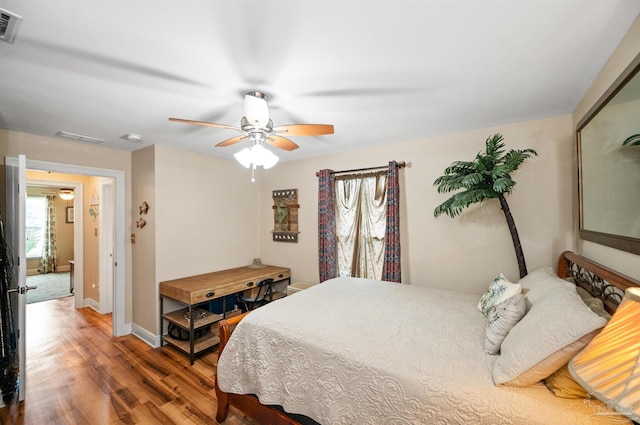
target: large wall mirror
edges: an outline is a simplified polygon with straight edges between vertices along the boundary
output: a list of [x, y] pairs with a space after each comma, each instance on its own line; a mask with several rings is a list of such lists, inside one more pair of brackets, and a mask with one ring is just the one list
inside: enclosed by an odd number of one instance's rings
[[640, 255], [640, 54], [632, 63], [578, 125], [577, 132], [579, 163], [580, 207], [580, 237], [584, 239]]

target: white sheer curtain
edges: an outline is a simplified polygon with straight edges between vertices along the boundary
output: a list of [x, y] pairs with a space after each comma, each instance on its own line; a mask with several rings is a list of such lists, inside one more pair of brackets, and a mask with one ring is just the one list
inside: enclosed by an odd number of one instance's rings
[[386, 215], [387, 171], [377, 173], [341, 176], [336, 177], [335, 185], [336, 191], [336, 230], [338, 267], [338, 275], [358, 277], [381, 280], [383, 276], [385, 241]]

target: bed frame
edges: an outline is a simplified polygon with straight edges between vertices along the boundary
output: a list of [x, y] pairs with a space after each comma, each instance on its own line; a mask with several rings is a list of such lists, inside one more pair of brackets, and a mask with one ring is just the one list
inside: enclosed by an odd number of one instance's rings
[[[612, 314], [622, 299], [627, 288], [640, 286], [640, 281], [624, 275], [570, 251], [565, 251], [560, 255], [557, 265], [557, 275], [562, 278], [572, 278], [575, 284], [584, 288], [594, 296], [603, 300], [606, 308]], [[298, 415], [288, 415], [276, 406], [266, 406], [261, 404], [255, 396], [221, 392], [216, 379], [215, 388], [218, 404], [216, 419], [219, 424], [226, 420], [230, 406], [234, 406], [258, 423], [266, 423], [274, 425], [300, 425], [317, 424], [311, 419]], [[219, 355], [221, 354], [235, 327], [248, 313], [218, 322], [220, 333]]]

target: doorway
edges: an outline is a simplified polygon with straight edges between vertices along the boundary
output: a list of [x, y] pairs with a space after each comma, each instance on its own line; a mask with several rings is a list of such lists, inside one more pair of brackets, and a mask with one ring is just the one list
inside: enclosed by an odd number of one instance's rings
[[[36, 170], [27, 170], [27, 201], [32, 196], [37, 197], [32, 200], [45, 202], [44, 195], [57, 195], [61, 187], [73, 190], [74, 198], [66, 201], [56, 197], [53, 201], [56, 206], [55, 217], [57, 263], [53, 274], [53, 267], [45, 273], [34, 276], [39, 270], [40, 258], [27, 260], [27, 278], [28, 286], [39, 286], [27, 294], [27, 303], [31, 303], [30, 299], [46, 299], [47, 291], [53, 296], [75, 295], [75, 308], [90, 307], [102, 314], [112, 313], [113, 303], [113, 228], [113, 179], [88, 175], [77, 175], [54, 173]], [[82, 252], [83, 275], [75, 272], [75, 264], [81, 262], [73, 254]], [[29, 232], [27, 232], [27, 254], [29, 254]], [[27, 217], [31, 216], [29, 209], [29, 202], [27, 202]], [[73, 238], [65, 244], [64, 236]], [[35, 280], [44, 285], [31, 284]], [[60, 272], [68, 272], [63, 276]]]
[[[72, 177], [78, 181], [78, 177], [31, 170], [27, 170], [26, 234], [27, 258], [27, 286], [38, 288], [27, 293], [27, 304], [31, 304], [74, 295], [73, 281], [71, 277], [75, 247], [83, 248], [82, 228], [76, 229], [75, 216], [75, 195], [83, 193], [83, 182], [68, 180]], [[49, 262], [42, 262], [43, 250], [46, 239], [52, 256]], [[62, 187], [73, 195], [72, 199], [62, 199], [61, 194]], [[46, 230], [47, 222], [54, 228]], [[81, 295], [76, 305], [82, 305]]]
[[[109, 232], [112, 236], [112, 241], [107, 247], [112, 265], [112, 288], [104, 288], [111, 297], [107, 296], [103, 299], [110, 300], [107, 305], [108, 309], [111, 304], [112, 318], [112, 335], [121, 336], [131, 332], [130, 326], [125, 324], [125, 210], [125, 197], [124, 172], [111, 170], [32, 160], [26, 159], [26, 168], [30, 170], [92, 177], [100, 179], [95, 198], [92, 191], [86, 204], [84, 201], [83, 190], [77, 190], [74, 200], [74, 208], [80, 211], [87, 206], [90, 210], [88, 218], [84, 220], [84, 214], [75, 213], [74, 233], [81, 235], [88, 231], [97, 237], [98, 233], [97, 226], [91, 226], [91, 222], [95, 219], [97, 224], [101, 213], [105, 216], [111, 215], [110, 225], [104, 225], [110, 228]], [[80, 237], [74, 237], [74, 280], [75, 308], [85, 307], [83, 288], [92, 289], [93, 282], [84, 286], [84, 248]], [[101, 306], [99, 302], [92, 306], [100, 312]], [[99, 293], [102, 289], [98, 283], [95, 288]], [[104, 202], [100, 202], [101, 195]]]

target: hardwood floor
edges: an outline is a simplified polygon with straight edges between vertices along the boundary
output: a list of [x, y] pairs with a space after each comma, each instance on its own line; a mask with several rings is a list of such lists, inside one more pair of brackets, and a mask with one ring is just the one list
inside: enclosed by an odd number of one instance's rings
[[[90, 308], [73, 309], [73, 297], [27, 305], [27, 399], [22, 403], [15, 402], [2, 408], [0, 417], [3, 424], [11, 425], [38, 424], [216, 424], [215, 417], [217, 406], [214, 387], [217, 351], [199, 357], [193, 366], [189, 366], [189, 358], [169, 347], [154, 349], [134, 336], [111, 337], [111, 315], [102, 316]], [[225, 424], [234, 425], [256, 425], [233, 407]]]

